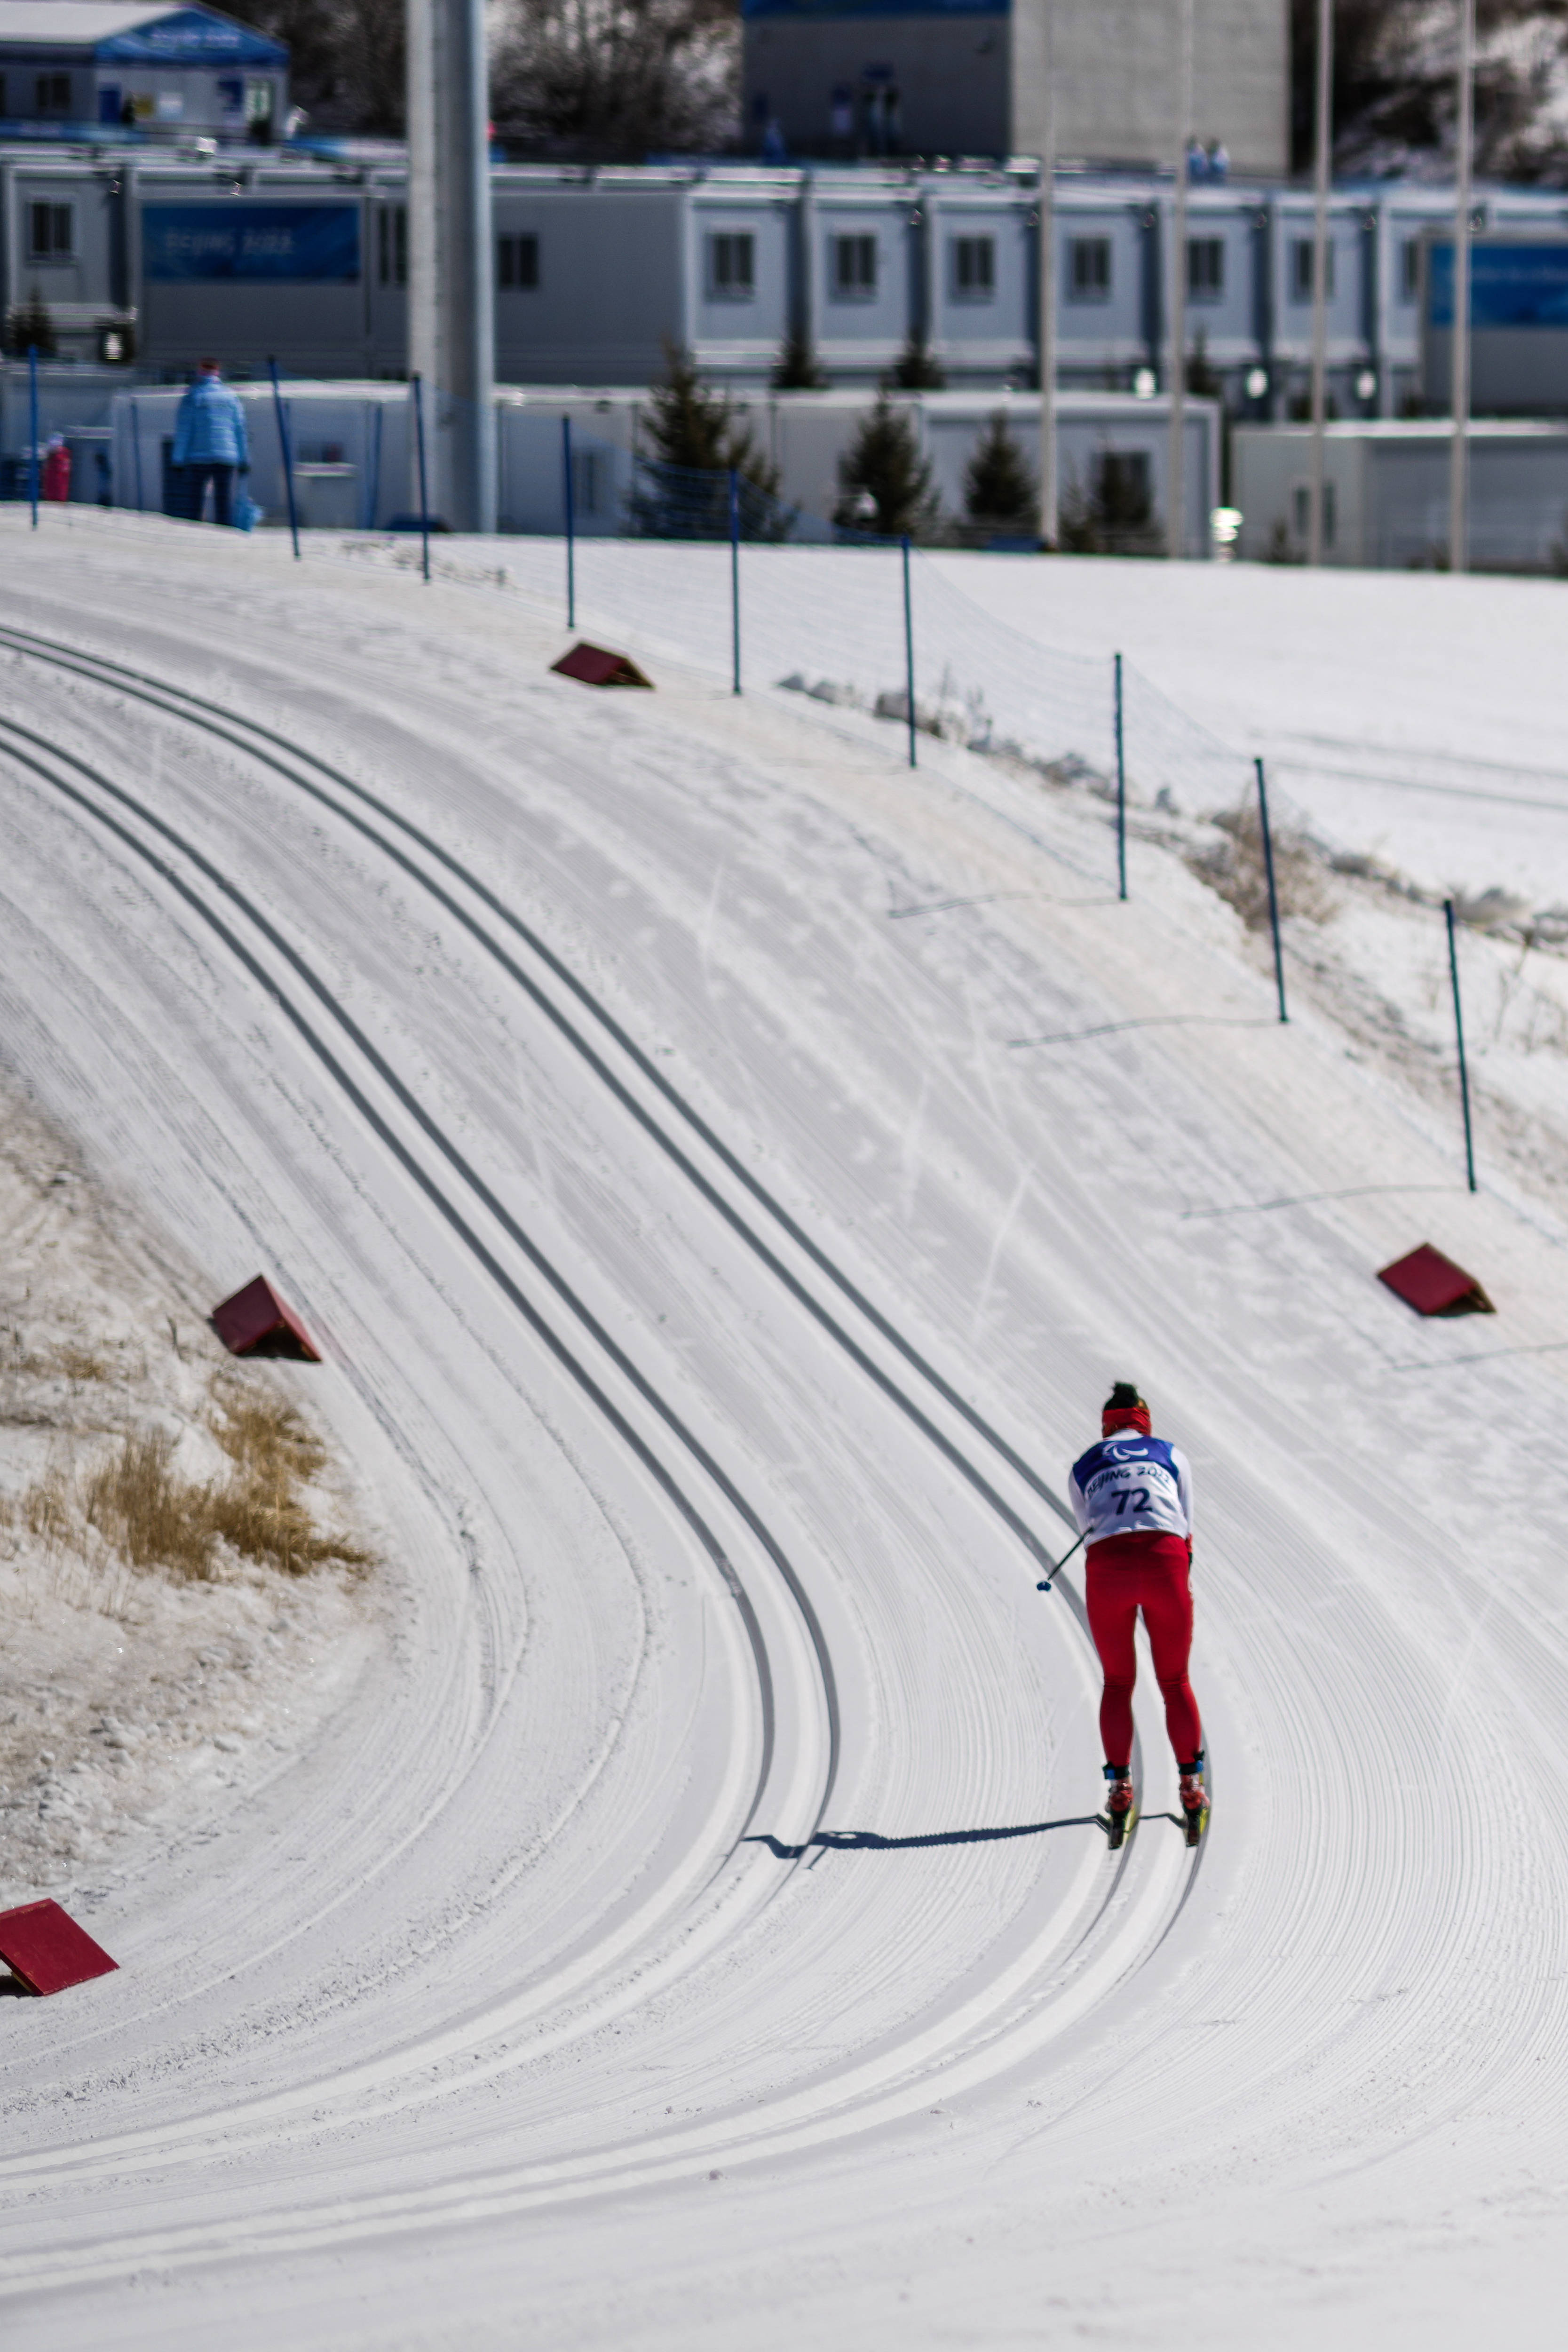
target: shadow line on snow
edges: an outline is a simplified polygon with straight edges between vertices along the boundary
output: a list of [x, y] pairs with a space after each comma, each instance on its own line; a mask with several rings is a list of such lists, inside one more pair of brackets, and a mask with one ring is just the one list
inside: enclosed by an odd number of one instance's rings
[[1206, 1025], [1247, 1028], [1264, 1028], [1277, 1025], [1274, 1016], [1176, 1014], [1162, 1016], [1152, 1016], [1099, 1024], [1080, 1030], [1012, 1038], [1005, 1041], [1009, 1050], [1083, 1041], [1125, 1032], [1168, 1025]]
[[887, 1851], [953, 1846], [1018, 1839], [1076, 1826], [1104, 1827], [1100, 1815], [1087, 1815], [1026, 1824], [946, 1831], [891, 1837], [869, 1831], [821, 1831], [800, 1844], [789, 1843], [768, 1833], [753, 1833], [742, 1842], [765, 1843], [778, 1859], [798, 1860], [813, 1846], [837, 1851]]
[[1423, 1185], [1369, 1185], [1299, 1196], [1284, 1196], [1272, 1200], [1183, 1210], [1182, 1220], [1218, 1218], [1376, 1195], [1460, 1194], [1465, 1191], [1456, 1183]]

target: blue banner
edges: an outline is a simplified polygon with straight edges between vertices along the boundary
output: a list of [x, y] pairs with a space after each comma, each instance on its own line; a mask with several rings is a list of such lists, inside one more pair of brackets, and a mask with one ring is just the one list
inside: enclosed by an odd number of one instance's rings
[[[1568, 328], [1568, 238], [1538, 244], [1505, 242], [1471, 245], [1470, 321], [1472, 329], [1538, 327]], [[1454, 321], [1454, 249], [1451, 244], [1432, 244], [1428, 255], [1428, 324], [1434, 329], [1451, 329]]]
[[222, 63], [287, 65], [289, 52], [284, 45], [246, 26], [224, 18], [199, 7], [173, 11], [127, 30], [109, 35], [95, 44], [94, 55], [101, 60], [189, 65]]
[[242, 201], [143, 205], [141, 215], [143, 277], [153, 281], [279, 279], [320, 282], [356, 281], [360, 275], [360, 213], [357, 205], [265, 204]]

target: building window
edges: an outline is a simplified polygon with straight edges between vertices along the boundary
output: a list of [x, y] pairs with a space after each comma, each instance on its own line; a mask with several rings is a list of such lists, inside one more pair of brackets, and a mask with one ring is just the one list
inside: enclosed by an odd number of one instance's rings
[[407, 213], [405, 205], [384, 207], [378, 212], [378, 275], [381, 285], [406, 286], [408, 271], [407, 232]]
[[755, 284], [754, 236], [749, 233], [723, 232], [712, 235], [706, 239], [708, 298], [717, 300], [749, 301], [753, 298]]
[[1406, 238], [1401, 244], [1401, 299], [1407, 303], [1415, 302], [1419, 295], [1421, 273], [1421, 239]]
[[1068, 296], [1074, 302], [1100, 302], [1109, 300], [1112, 282], [1111, 242], [1108, 237], [1073, 237], [1069, 243]]
[[538, 240], [536, 233], [500, 236], [497, 241], [498, 288], [507, 290], [530, 290], [538, 287]]
[[[1291, 299], [1298, 303], [1311, 303], [1313, 299], [1313, 239], [1293, 239], [1291, 246]], [[1325, 246], [1325, 298], [1332, 302], [1334, 295], [1334, 247], [1331, 238]]]
[[1187, 290], [1190, 299], [1197, 302], [1217, 302], [1223, 298], [1225, 279], [1225, 247], [1222, 239], [1216, 237], [1189, 239], [1187, 249]]
[[74, 253], [74, 207], [69, 204], [34, 202], [28, 205], [28, 257], [30, 261], [40, 262], [68, 260]]
[[833, 237], [833, 294], [841, 300], [873, 299], [877, 284], [877, 241], [874, 236], [841, 236]]
[[985, 236], [959, 236], [953, 241], [953, 291], [957, 299], [987, 303], [994, 298], [996, 278], [994, 237]]
[[37, 75], [36, 81], [36, 111], [41, 115], [69, 116], [71, 104], [71, 83], [68, 72], [53, 72]]

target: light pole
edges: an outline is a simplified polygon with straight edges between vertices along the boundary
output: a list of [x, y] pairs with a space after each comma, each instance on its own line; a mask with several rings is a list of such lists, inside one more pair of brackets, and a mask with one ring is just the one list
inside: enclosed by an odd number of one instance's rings
[[484, 0], [407, 0], [407, 47], [410, 368], [429, 392], [430, 490], [434, 509], [460, 531], [492, 532], [497, 523], [494, 394], [494, 268]]
[[1188, 262], [1187, 241], [1188, 151], [1192, 138], [1194, 18], [1195, 0], [1179, 0], [1179, 51], [1176, 74], [1177, 123], [1173, 247], [1168, 275], [1170, 283], [1169, 436], [1167, 467], [1167, 555], [1175, 561], [1185, 554], [1185, 403], [1186, 319]]
[[1449, 493], [1449, 570], [1457, 573], [1468, 569], [1468, 432], [1470, 400], [1470, 219], [1473, 171], [1473, 73], [1475, 34], [1475, 0], [1459, 0], [1460, 11], [1458, 107], [1458, 142], [1452, 320], [1450, 340], [1452, 432]]
[[1323, 559], [1324, 522], [1328, 277], [1329, 250], [1328, 235], [1332, 135], [1332, 100], [1333, 0], [1318, 0], [1315, 143], [1315, 202], [1313, 250], [1313, 317], [1312, 372], [1312, 435], [1308, 562], [1319, 566]]
[[1042, 115], [1039, 217], [1039, 369], [1040, 397], [1040, 531], [1044, 548], [1054, 549], [1058, 536], [1060, 511], [1059, 459], [1054, 397], [1058, 289], [1057, 246], [1054, 202], [1056, 130], [1053, 47], [1052, 42], [1054, 0], [1040, 0], [1042, 40]]

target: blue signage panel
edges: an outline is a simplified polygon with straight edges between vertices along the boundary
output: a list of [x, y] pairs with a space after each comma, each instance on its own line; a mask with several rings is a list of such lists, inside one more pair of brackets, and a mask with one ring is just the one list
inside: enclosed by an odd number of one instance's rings
[[360, 214], [357, 205], [239, 202], [145, 205], [141, 211], [143, 275], [152, 281], [262, 279], [325, 282], [356, 281], [360, 275]]
[[[1472, 328], [1568, 327], [1568, 239], [1539, 243], [1473, 244], [1471, 250], [1470, 320]], [[1432, 244], [1428, 257], [1428, 324], [1435, 329], [1451, 329], [1454, 322], [1454, 250], [1451, 244]]]
[[182, 8], [95, 43], [95, 56], [104, 60], [189, 65], [213, 63], [286, 65], [289, 53], [286, 47], [254, 29], [198, 8]]

